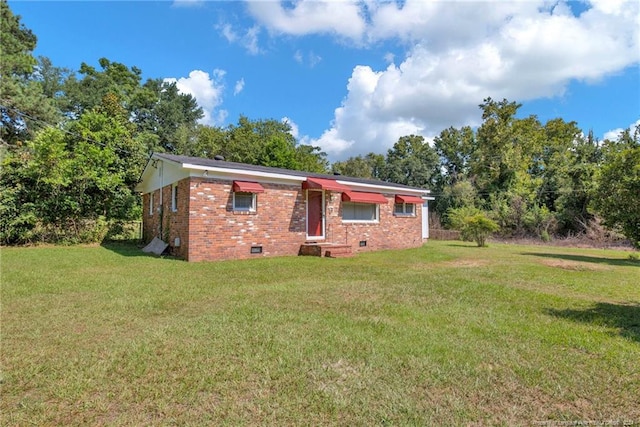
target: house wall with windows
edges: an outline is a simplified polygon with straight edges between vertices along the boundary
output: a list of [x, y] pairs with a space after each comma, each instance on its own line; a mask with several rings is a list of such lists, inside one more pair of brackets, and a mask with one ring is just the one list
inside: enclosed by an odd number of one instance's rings
[[297, 185], [262, 183], [263, 193], [254, 193], [255, 200], [253, 209], [247, 211], [244, 203], [234, 207], [233, 181], [215, 179], [191, 178], [190, 183], [189, 220], [189, 247], [187, 259], [193, 261], [224, 259], [239, 259], [262, 256], [296, 255], [306, 236], [305, 227], [305, 218], [306, 212], [301, 187]]
[[[150, 159], [137, 187], [143, 196], [143, 230], [145, 242], [157, 236], [167, 243], [172, 254], [190, 261], [238, 259], [266, 256], [298, 255], [302, 245], [312, 241], [320, 244], [349, 245], [354, 253], [377, 250], [416, 247], [422, 245], [422, 198], [428, 190], [378, 181], [293, 171], [164, 154], [158, 154]], [[320, 198], [321, 204], [320, 212], [311, 208]], [[309, 216], [314, 211], [315, 227]]]
[[150, 242], [154, 237], [158, 237], [169, 244], [171, 252], [175, 255], [184, 259], [188, 259], [189, 235], [189, 177], [162, 187], [162, 198], [159, 189], [143, 195], [143, 241]]
[[[143, 195], [144, 221], [144, 240], [149, 241], [156, 235], [168, 243], [171, 253], [181, 258], [191, 261], [230, 259], [242, 259], [260, 256], [276, 256], [297, 255], [301, 244], [306, 243], [306, 191], [298, 185], [273, 184], [263, 183], [264, 193], [255, 193], [255, 205], [253, 210], [234, 210], [233, 180], [195, 178], [185, 178], [177, 183], [177, 209], [173, 210], [172, 183], [163, 188], [162, 211], [160, 207], [159, 190]], [[327, 192], [325, 209], [326, 235], [322, 241], [351, 245], [355, 253], [374, 250], [416, 247], [422, 245], [421, 230], [421, 205], [413, 205], [413, 215], [397, 214], [393, 194], [383, 194], [388, 202], [378, 204], [354, 203], [375, 212], [375, 219], [344, 219], [344, 207], [351, 204], [342, 200], [340, 192]], [[155, 203], [153, 213], [148, 205], [152, 197]], [[164, 224], [160, 231], [160, 219]]]
[[[327, 206], [326, 216], [327, 220], [327, 240], [336, 243], [351, 245], [355, 253], [385, 249], [398, 249], [422, 246], [420, 212], [421, 206], [416, 209], [412, 215], [394, 215], [394, 194], [383, 194], [388, 203], [354, 203], [365, 208], [376, 211], [376, 217], [372, 220], [356, 219], [358, 220], [345, 219], [345, 206], [350, 210], [350, 203], [342, 200], [339, 193], [333, 193]], [[358, 218], [362, 218], [366, 215], [359, 215]]]

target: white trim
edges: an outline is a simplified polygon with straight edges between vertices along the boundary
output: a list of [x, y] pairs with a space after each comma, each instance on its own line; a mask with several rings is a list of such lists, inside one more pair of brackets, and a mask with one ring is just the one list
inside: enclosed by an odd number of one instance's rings
[[[232, 200], [232, 210], [235, 212], [256, 212], [257, 210], [257, 195], [256, 193], [246, 192], [232, 192], [233, 197]], [[246, 194], [250, 194], [252, 197], [251, 207], [249, 209], [239, 208], [236, 207], [236, 194], [239, 194], [237, 193], [245, 195]]]
[[[380, 223], [380, 205], [376, 203], [352, 202], [346, 202], [342, 201], [342, 213], [341, 217], [342, 223], [350, 223], [371, 224], [375, 224]], [[344, 219], [344, 204], [346, 203], [358, 205], [373, 205], [375, 208], [375, 219], [371, 220], [366, 220]]]
[[369, 189], [388, 190], [388, 192], [393, 192], [395, 193], [400, 192], [405, 193], [409, 193], [421, 196], [426, 193], [430, 193], [430, 190], [416, 189], [409, 189], [402, 187], [398, 187], [390, 185], [385, 185], [369, 184], [353, 182], [351, 181], [337, 180], [338, 183], [352, 188], [355, 190], [358, 188]]
[[181, 166], [186, 169], [215, 172], [224, 176], [231, 175], [236, 176], [240, 175], [266, 178], [270, 178], [300, 182], [300, 183], [306, 181], [307, 177], [302, 177], [283, 174], [266, 172], [237, 169], [215, 167], [187, 164], [186, 163]]
[[[399, 217], [416, 217], [416, 204], [414, 203], [408, 203], [400, 202], [402, 203], [395, 202], [394, 205], [393, 211], [393, 215]], [[395, 208], [396, 208], [396, 205], [402, 205], [402, 212], [397, 212]], [[412, 212], [407, 212], [407, 206], [412, 206]]]
[[[429, 225], [428, 221], [429, 211], [428, 203], [426, 200], [423, 205], [422, 206], [422, 238], [424, 239], [428, 239], [429, 237]], [[427, 200], [434, 200], [434, 198], [428, 198]]]
[[[326, 201], [325, 197], [327, 193], [323, 190], [315, 189], [305, 189], [306, 213], [305, 230], [306, 236], [306, 240], [324, 240], [325, 238], [326, 230], [325, 217]], [[310, 191], [318, 192], [322, 192], [321, 213], [320, 211], [321, 219], [321, 236], [311, 236], [308, 234], [309, 228], [309, 200], [308, 196]]]

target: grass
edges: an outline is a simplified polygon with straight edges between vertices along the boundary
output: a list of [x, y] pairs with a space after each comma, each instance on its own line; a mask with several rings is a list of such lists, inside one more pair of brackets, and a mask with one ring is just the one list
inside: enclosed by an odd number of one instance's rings
[[1, 424], [5, 425], [485, 425], [530, 425], [543, 422], [589, 421], [640, 423], [640, 264], [628, 258], [628, 252], [494, 244], [484, 249], [458, 242], [431, 242], [419, 249], [370, 253], [347, 259], [292, 257], [193, 264], [143, 255], [133, 246], [2, 248]]

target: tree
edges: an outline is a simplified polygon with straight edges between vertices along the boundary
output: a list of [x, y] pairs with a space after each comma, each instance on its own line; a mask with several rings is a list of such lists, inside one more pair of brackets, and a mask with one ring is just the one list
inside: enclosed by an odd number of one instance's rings
[[352, 157], [344, 161], [340, 161], [332, 163], [332, 172], [352, 177], [358, 177], [370, 179], [380, 179], [382, 171], [385, 165], [385, 161], [384, 156], [374, 153], [370, 153], [365, 156], [360, 156]]
[[137, 126], [137, 131], [150, 133], [156, 135], [158, 139], [158, 147], [154, 147], [154, 151], [158, 149], [179, 154], [186, 154], [193, 150], [190, 146], [198, 137], [197, 123], [204, 115], [202, 108], [198, 106], [195, 98], [188, 94], [180, 93], [175, 82], [164, 82], [159, 79], [150, 79], [138, 90], [134, 94], [128, 107], [133, 121]]
[[20, 17], [13, 14], [5, 0], [0, 0], [0, 144], [17, 145], [32, 137], [33, 133], [47, 123], [55, 123], [57, 119], [57, 112], [51, 100], [44, 95], [41, 83], [33, 78], [34, 68], [37, 62], [32, 53], [36, 46], [37, 38], [33, 33], [20, 22]]
[[488, 198], [490, 194], [497, 192], [507, 192], [513, 190], [519, 195], [527, 199], [531, 198], [539, 183], [534, 181], [530, 172], [536, 169], [536, 163], [540, 159], [544, 138], [543, 128], [535, 116], [517, 120], [515, 116], [521, 105], [516, 103], [505, 100], [497, 102], [488, 97], [480, 106], [483, 111], [483, 122], [477, 132], [476, 145], [471, 157], [470, 172], [478, 188], [478, 192]]
[[321, 151], [320, 147], [304, 144], [297, 144], [295, 148], [296, 168], [301, 171], [321, 173], [326, 173], [328, 169], [328, 162], [326, 158], [326, 153]]
[[107, 231], [109, 223], [137, 219], [140, 214], [140, 199], [133, 189], [139, 177], [145, 156], [144, 148], [131, 137], [130, 124], [126, 119], [126, 113], [117, 111], [120, 106], [118, 100], [107, 96], [101, 108], [86, 112], [77, 120], [69, 122], [64, 129], [50, 127], [39, 131], [34, 139], [28, 143], [26, 150], [16, 151], [6, 158], [2, 166], [10, 169], [0, 178], [0, 188], [3, 194], [1, 210], [8, 215], [2, 218], [2, 233], [0, 237], [3, 243], [23, 243], [36, 240], [51, 242], [84, 242], [100, 240]]
[[382, 173], [382, 179], [396, 183], [419, 187], [434, 187], [438, 168], [438, 156], [434, 149], [427, 144], [422, 136], [411, 135], [401, 137], [387, 153], [386, 164]]
[[106, 58], [99, 58], [100, 70], [83, 62], [80, 66], [79, 73], [82, 77], [78, 79], [75, 74], [69, 76], [64, 85], [64, 90], [68, 103], [69, 113], [77, 117], [99, 105], [106, 94], [111, 93], [116, 95], [121, 102], [123, 107], [129, 111], [133, 97], [140, 88], [142, 70], [135, 67], [130, 68], [123, 64], [116, 62], [112, 62]]
[[614, 229], [620, 230], [636, 247], [640, 248], [640, 137], [640, 126], [635, 129], [633, 136], [630, 129], [621, 134], [617, 142], [606, 141], [605, 149], [606, 153], [603, 166], [597, 178], [597, 188], [594, 203], [597, 210], [604, 220], [604, 224]]
[[435, 192], [441, 195], [436, 198], [434, 211], [445, 219], [446, 226], [446, 213], [448, 209], [466, 206], [475, 206], [478, 195], [470, 176], [470, 161], [475, 145], [475, 134], [469, 126], [458, 129], [451, 127], [442, 131], [434, 140], [434, 147], [439, 157], [440, 165], [437, 171]]
[[242, 115], [238, 121], [237, 125], [230, 125], [226, 130], [226, 135], [220, 147], [220, 154], [224, 156], [226, 160], [251, 164], [317, 172], [323, 172], [327, 170], [326, 155], [316, 147], [297, 143], [291, 132], [291, 127], [289, 123], [271, 119], [267, 120], [252, 120]]
[[444, 185], [453, 185], [459, 180], [467, 178], [469, 174], [470, 161], [472, 152], [475, 145], [475, 136], [473, 131], [470, 127], [466, 126], [458, 130], [451, 127], [442, 131], [438, 136], [434, 138], [434, 147], [440, 159], [441, 168]]

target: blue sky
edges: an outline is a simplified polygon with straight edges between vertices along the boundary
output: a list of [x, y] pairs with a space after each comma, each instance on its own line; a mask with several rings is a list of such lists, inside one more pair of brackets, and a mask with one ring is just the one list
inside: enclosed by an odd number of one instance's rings
[[557, 117], [576, 122], [586, 132], [591, 129], [599, 139], [607, 137], [640, 121], [640, 4], [636, 1], [601, 0], [569, 3], [553, 1], [387, 1], [213, 1], [186, 0], [173, 2], [9, 1], [10, 7], [39, 38], [35, 54], [49, 57], [56, 66], [78, 70], [82, 61], [97, 67], [100, 57], [142, 69], [144, 78], [174, 79], [182, 91], [194, 95], [205, 111], [207, 124], [223, 126], [236, 122], [241, 113], [253, 119], [288, 119], [299, 142], [319, 145], [333, 161], [368, 152], [385, 153], [402, 135], [419, 134], [430, 140], [448, 126], [478, 125], [481, 119], [478, 107], [485, 97], [521, 102], [520, 116], [535, 114], [544, 122]]

